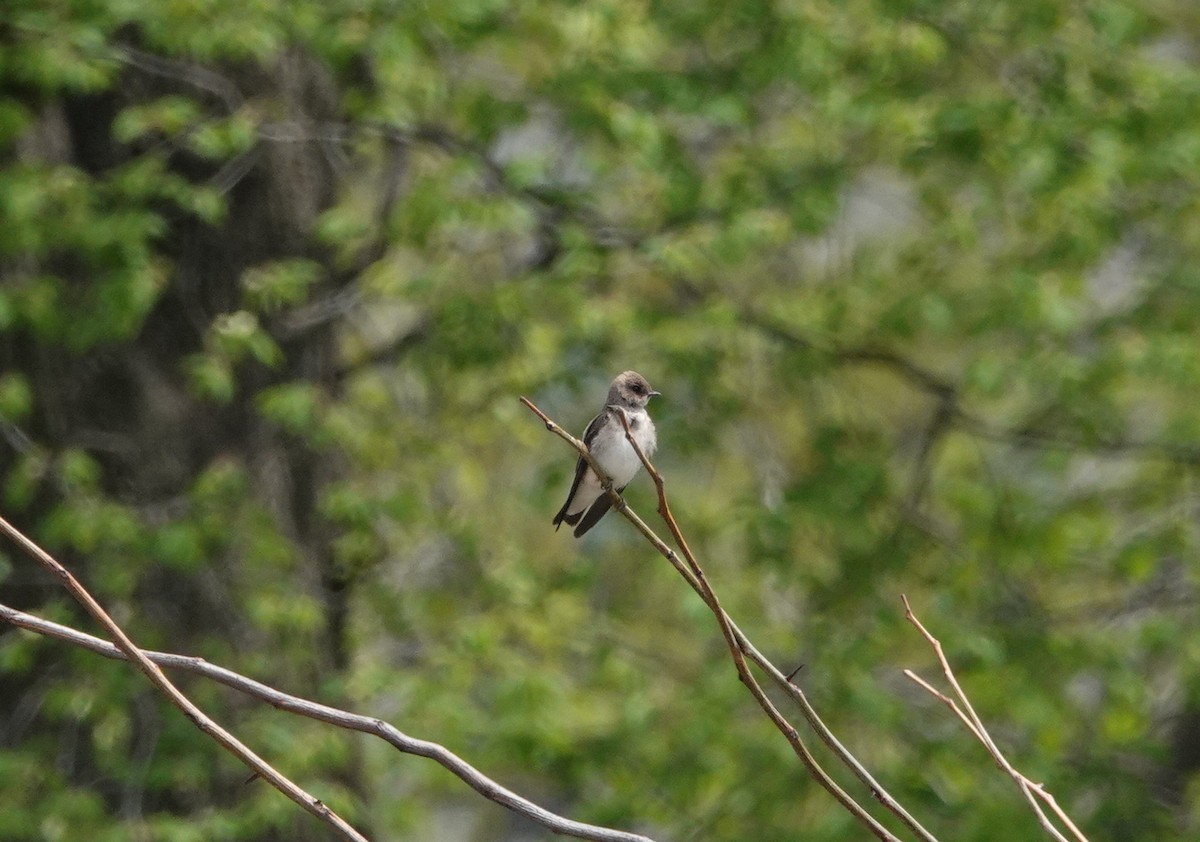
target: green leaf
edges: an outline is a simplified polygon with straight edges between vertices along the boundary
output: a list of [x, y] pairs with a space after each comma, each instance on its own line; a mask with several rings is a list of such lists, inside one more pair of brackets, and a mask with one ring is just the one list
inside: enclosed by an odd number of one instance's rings
[[245, 305], [255, 311], [269, 313], [303, 302], [308, 296], [309, 290], [321, 277], [321, 267], [315, 262], [302, 259], [289, 260], [275, 261], [248, 269], [243, 275], [242, 282], [245, 293]]

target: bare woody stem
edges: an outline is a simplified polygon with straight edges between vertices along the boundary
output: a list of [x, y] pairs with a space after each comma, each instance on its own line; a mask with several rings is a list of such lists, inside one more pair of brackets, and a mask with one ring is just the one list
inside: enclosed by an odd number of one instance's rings
[[[816, 781], [823, 787], [849, 812], [881, 840], [897, 839], [836, 783], [818, 763], [796, 730], [769, 700], [747, 667], [746, 658], [752, 660], [798, 703], [806, 719], [817, 734], [869, 789], [873, 796], [892, 812], [924, 842], [936, 842], [936, 838], [924, 828], [892, 797], [840, 743], [816, 713], [802, 692], [784, 674], [759, 652], [723, 609], [670, 511], [665, 492], [665, 483], [631, 435], [626, 419], [622, 418], [628, 439], [655, 483], [658, 493], [659, 511], [684, 556], [684, 560], [649, 528], [607, 481], [604, 486], [614, 505], [655, 548], [663, 555], [698, 594], [717, 618], [740, 679], [778, 730], [782, 733]], [[527, 398], [521, 396], [520, 401], [544, 422], [548, 430], [569, 443], [603, 480], [607, 478], [583, 443], [565, 431]]]
[[[717, 617], [741, 676], [749, 674], [745, 667], [744, 655], [748, 655], [797, 702], [807, 721], [822, 740], [849, 769], [864, 783], [875, 798], [895, 815], [924, 842], [936, 842], [935, 838], [888, 793], [875, 780], [838, 740], [820, 718], [800, 688], [791, 680], [792, 676], [785, 676], [753, 646], [724, 610], [687, 542], [671, 511], [665, 490], [665, 480], [646, 455], [632, 435], [626, 420], [622, 414], [621, 418], [628, 440], [655, 484], [658, 498], [658, 510], [695, 576], [695, 581], [688, 580]], [[755, 692], [756, 684], [749, 689], [757, 698], [762, 691]]]
[[665, 483], [661, 475], [649, 460], [632, 434], [626, 417], [622, 411], [619, 416], [629, 442], [655, 483], [658, 499], [658, 512], [666, 523], [694, 578], [688, 579], [717, 619], [740, 679], [770, 720], [787, 739], [795, 752], [808, 769], [842, 806], [866, 824], [881, 839], [895, 838], [834, 782], [820, 766], [794, 727], [769, 699], [747, 665], [743, 648], [733, 629], [732, 621], [721, 605], [671, 512], [665, 491]]
[[[433, 760], [448, 770], [481, 795], [514, 812], [522, 815], [556, 833], [597, 842], [653, 842], [648, 837], [574, 821], [554, 813], [518, 795], [487, 776], [443, 745], [409, 736], [394, 726], [377, 718], [360, 715], [288, 694], [238, 673], [196, 657], [142, 650], [146, 657], [159, 666], [203, 676], [285, 711], [349, 730], [370, 734], [387, 742], [399, 751]], [[0, 604], [0, 621], [84, 648], [107, 658], [129, 660], [123, 651], [112, 644], [72, 628]]]
[[258, 775], [307, 811], [335, 829], [342, 838], [359, 842], [367, 842], [366, 838], [321, 801], [308, 793], [275, 769], [202, 711], [171, 683], [162, 671], [127, 635], [83, 586], [66, 568], [30, 539], [1, 517], [0, 531], [7, 535], [27, 553], [48, 569], [72, 595], [104, 628], [118, 649], [147, 676], [151, 683], [199, 729], [248, 766]]
[[[945, 655], [941, 642], [928, 631], [913, 612], [907, 596], [902, 596], [906, 618], [922, 635], [934, 651], [946, 679], [952, 688], [957, 700], [939, 691], [911, 670], [905, 670], [905, 675], [951, 709], [985, 748], [999, 767], [1013, 779], [1030, 805], [1043, 829], [1058, 842], [1089, 842], [1085, 836], [1042, 784], [1033, 782], [1011, 764], [996, 745], [957, 679]], [[1054, 814], [1070, 835], [1070, 839], [1054, 825], [1039, 800]]]

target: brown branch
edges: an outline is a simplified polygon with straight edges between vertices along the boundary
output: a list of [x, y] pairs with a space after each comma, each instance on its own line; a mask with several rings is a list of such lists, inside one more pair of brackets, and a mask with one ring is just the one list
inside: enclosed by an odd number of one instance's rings
[[659, 512], [681, 551], [694, 578], [688, 579], [717, 619], [740, 680], [778, 730], [782, 733], [809, 771], [845, 809], [865, 824], [881, 839], [895, 839], [855, 801], [836, 784], [820, 766], [794, 727], [768, 698], [748, 667], [743, 649], [733, 629], [732, 621], [724, 610], [671, 512], [665, 491], [665, 481], [649, 460], [634, 437], [623, 411], [619, 416], [627, 438], [656, 486]]
[[[670, 509], [665, 490], [665, 480], [643, 452], [631, 433], [626, 418], [621, 418], [628, 439], [656, 486], [659, 504], [658, 511], [684, 555], [695, 577], [695, 582], [688, 580], [717, 617], [741, 676], [749, 676], [743, 655], [747, 655], [799, 704], [803, 715], [817, 734], [835, 754], [868, 788], [874, 797], [920, 838], [928, 842], [936, 842], [935, 838], [888, 793], [835, 737], [808, 701], [802, 690], [792, 681], [798, 669], [785, 676], [755, 648], [723, 609], [707, 578], [687, 543]], [[762, 691], [750, 688], [757, 700]]]
[[747, 310], [742, 317], [747, 323], [768, 336], [810, 353], [822, 355], [834, 365], [858, 366], [862, 365], [875, 366], [888, 370], [915, 388], [932, 396], [941, 402], [938, 412], [946, 416], [946, 424], [984, 439], [1014, 446], [1073, 452], [1102, 453], [1162, 459], [1187, 466], [1200, 464], [1200, 448], [1189, 444], [1164, 441], [1119, 438], [1097, 439], [1051, 430], [1043, 430], [1030, 426], [1008, 426], [987, 421], [963, 405], [957, 384], [896, 351], [876, 346], [824, 347], [770, 316]]
[[941, 666], [944, 675], [958, 700], [939, 691], [910, 670], [904, 670], [905, 675], [951, 709], [985, 748], [999, 767], [1014, 780], [1035, 813], [1043, 829], [1058, 842], [1071, 842], [1053, 823], [1038, 800], [1042, 800], [1068, 831], [1076, 842], [1088, 842], [1084, 835], [1042, 784], [1034, 782], [1012, 766], [996, 745], [959, 683], [946, 657], [941, 642], [929, 632], [915, 615], [907, 597], [902, 595], [906, 618], [921, 634], [931, 646]]
[[94, 598], [68, 570], [39, 546], [1, 517], [0, 531], [7, 535], [27, 553], [48, 569], [72, 595], [104, 628], [115, 644], [147, 677], [158, 690], [203, 732], [251, 768], [254, 772], [307, 811], [335, 829], [342, 838], [362, 842], [367, 839], [320, 800], [315, 798], [279, 772], [209, 717], [171, 683], [159, 667], [139, 649]]
[[762, 669], [799, 704], [806, 719], [818, 735], [870, 790], [873, 796], [897, 816], [924, 842], [936, 842], [935, 838], [898, 804], [833, 735], [813, 709], [801, 690], [759, 652], [723, 609], [670, 512], [661, 475], [652, 465], [630, 435], [626, 423], [626, 432], [644, 466], [655, 482], [659, 498], [659, 511], [685, 557], [684, 561], [650, 529], [615, 490], [584, 444], [561, 428], [526, 397], [519, 400], [544, 422], [548, 430], [569, 443], [605, 482], [603, 486], [612, 499], [614, 508], [625, 516], [634, 526], [672, 565], [705, 602], [716, 615], [740, 678], [773, 723], [785, 736], [812, 776], [846, 809], [881, 840], [896, 840], [894, 836], [867, 812], [822, 769], [794, 728], [769, 700], [745, 665], [747, 657]]
[[[370, 734], [384, 740], [400, 751], [434, 760], [483, 796], [557, 833], [600, 842], [653, 842], [645, 836], [596, 826], [570, 820], [549, 811], [507, 789], [440, 744], [408, 736], [394, 726], [380, 719], [356, 714], [291, 695], [228, 669], [196, 657], [143, 650], [147, 658], [160, 666], [200, 675], [269, 704], [278, 709], [346, 729]], [[0, 604], [0, 619], [15, 626], [75, 645], [111, 659], [129, 660], [123, 651], [102, 639]]]

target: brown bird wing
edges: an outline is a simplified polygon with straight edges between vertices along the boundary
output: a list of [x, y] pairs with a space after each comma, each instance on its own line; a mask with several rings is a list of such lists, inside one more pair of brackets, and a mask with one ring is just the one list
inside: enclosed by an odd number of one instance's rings
[[[557, 529], [564, 522], [573, 527], [585, 513], [583, 511], [569, 516], [567, 512], [589, 466], [586, 460], [581, 455], [577, 461], [573, 482], [566, 499], [563, 505], [552, 521]], [[610, 411], [608, 406], [589, 423], [584, 432], [583, 442], [589, 450], [599, 431], [609, 416]]]
[[[574, 529], [574, 537], [579, 538], [593, 527], [607, 512], [611, 506], [612, 502], [608, 493], [604, 493], [582, 514], [583, 518]], [[625, 486], [617, 490], [618, 494], [623, 493]], [[579, 515], [575, 515], [576, 520], [579, 520]]]

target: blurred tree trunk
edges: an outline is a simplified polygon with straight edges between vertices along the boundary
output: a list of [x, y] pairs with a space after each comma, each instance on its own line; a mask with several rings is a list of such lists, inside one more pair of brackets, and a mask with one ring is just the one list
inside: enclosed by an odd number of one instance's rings
[[[9, 477], [32, 451], [42, 452], [51, 465], [34, 496], [12, 516], [35, 536], [44, 517], [71, 493], [70, 482], [54, 463], [66, 450], [86, 453], [100, 468], [99, 484], [108, 497], [137, 512], [143, 524], [161, 524], [179, 516], [196, 477], [217, 460], [234, 460], [247, 470], [257, 493], [302, 562], [302, 577], [289, 586], [315, 594], [324, 608], [323, 634], [307, 682], [325, 682], [349, 663], [346, 621], [350, 581], [333, 559], [330, 533], [317, 508], [319, 491], [339, 470], [330, 457], [261, 417], [255, 404], [263, 388], [282, 382], [310, 382], [332, 397], [337, 391], [335, 322], [330, 319], [287, 332], [268, 324], [284, 356], [280, 365], [239, 365], [233, 397], [225, 403], [199, 398], [187, 379], [186, 358], [203, 351], [214, 321], [241, 308], [246, 269], [280, 258], [306, 258], [326, 267], [313, 297], [332, 294], [347, 283], [312, 244], [315, 218], [333, 200], [337, 176], [329, 151], [318, 143], [257, 143], [232, 164], [220, 167], [177, 148], [167, 158], [168, 169], [195, 184], [218, 183], [227, 191], [227, 213], [216, 226], [167, 206], [158, 209], [166, 223], [155, 248], [168, 263], [166, 285], [134, 337], [76, 347], [19, 329], [0, 334], [0, 366], [27, 379], [35, 411], [22, 425], [8, 424], [0, 456], [0, 472]], [[125, 67], [119, 84], [101, 93], [75, 95], [60, 102], [24, 90], [19, 101], [39, 118], [7, 165], [56, 164], [74, 168], [99, 181], [149, 149], [117, 141], [113, 123], [120, 110], [174, 94], [195, 95], [194, 68], [162, 61], [150, 73], [135, 60]], [[212, 583], [229, 576], [239, 560], [215, 557], [199, 576], [151, 565], [136, 584], [130, 633], [137, 639], [153, 638], [178, 651], [191, 651], [216, 635], [236, 650], [253, 643], [245, 637], [249, 624], [228, 587]], [[226, 68], [225, 82], [243, 99], [262, 97], [287, 106], [286, 119], [300, 125], [337, 118], [338, 103], [321, 66], [296, 51], [272, 68]], [[51, 273], [61, 280], [66, 298], [90, 296], [99, 270], [64, 250], [34, 257], [37, 264], [0, 267], [6, 276]], [[18, 559], [16, 574], [0, 586], [0, 601], [34, 609], [56, 598], [56, 585]], [[0, 690], [0, 721], [17, 722], [38, 705], [39, 672], [27, 683], [9, 679]], [[88, 555], [66, 552], [63, 559], [88, 580]], [[97, 773], [89, 763], [67, 763], [85, 781]], [[153, 632], [146, 626], [152, 617], [163, 621]], [[214, 100], [207, 104], [217, 113], [223, 105]]]

